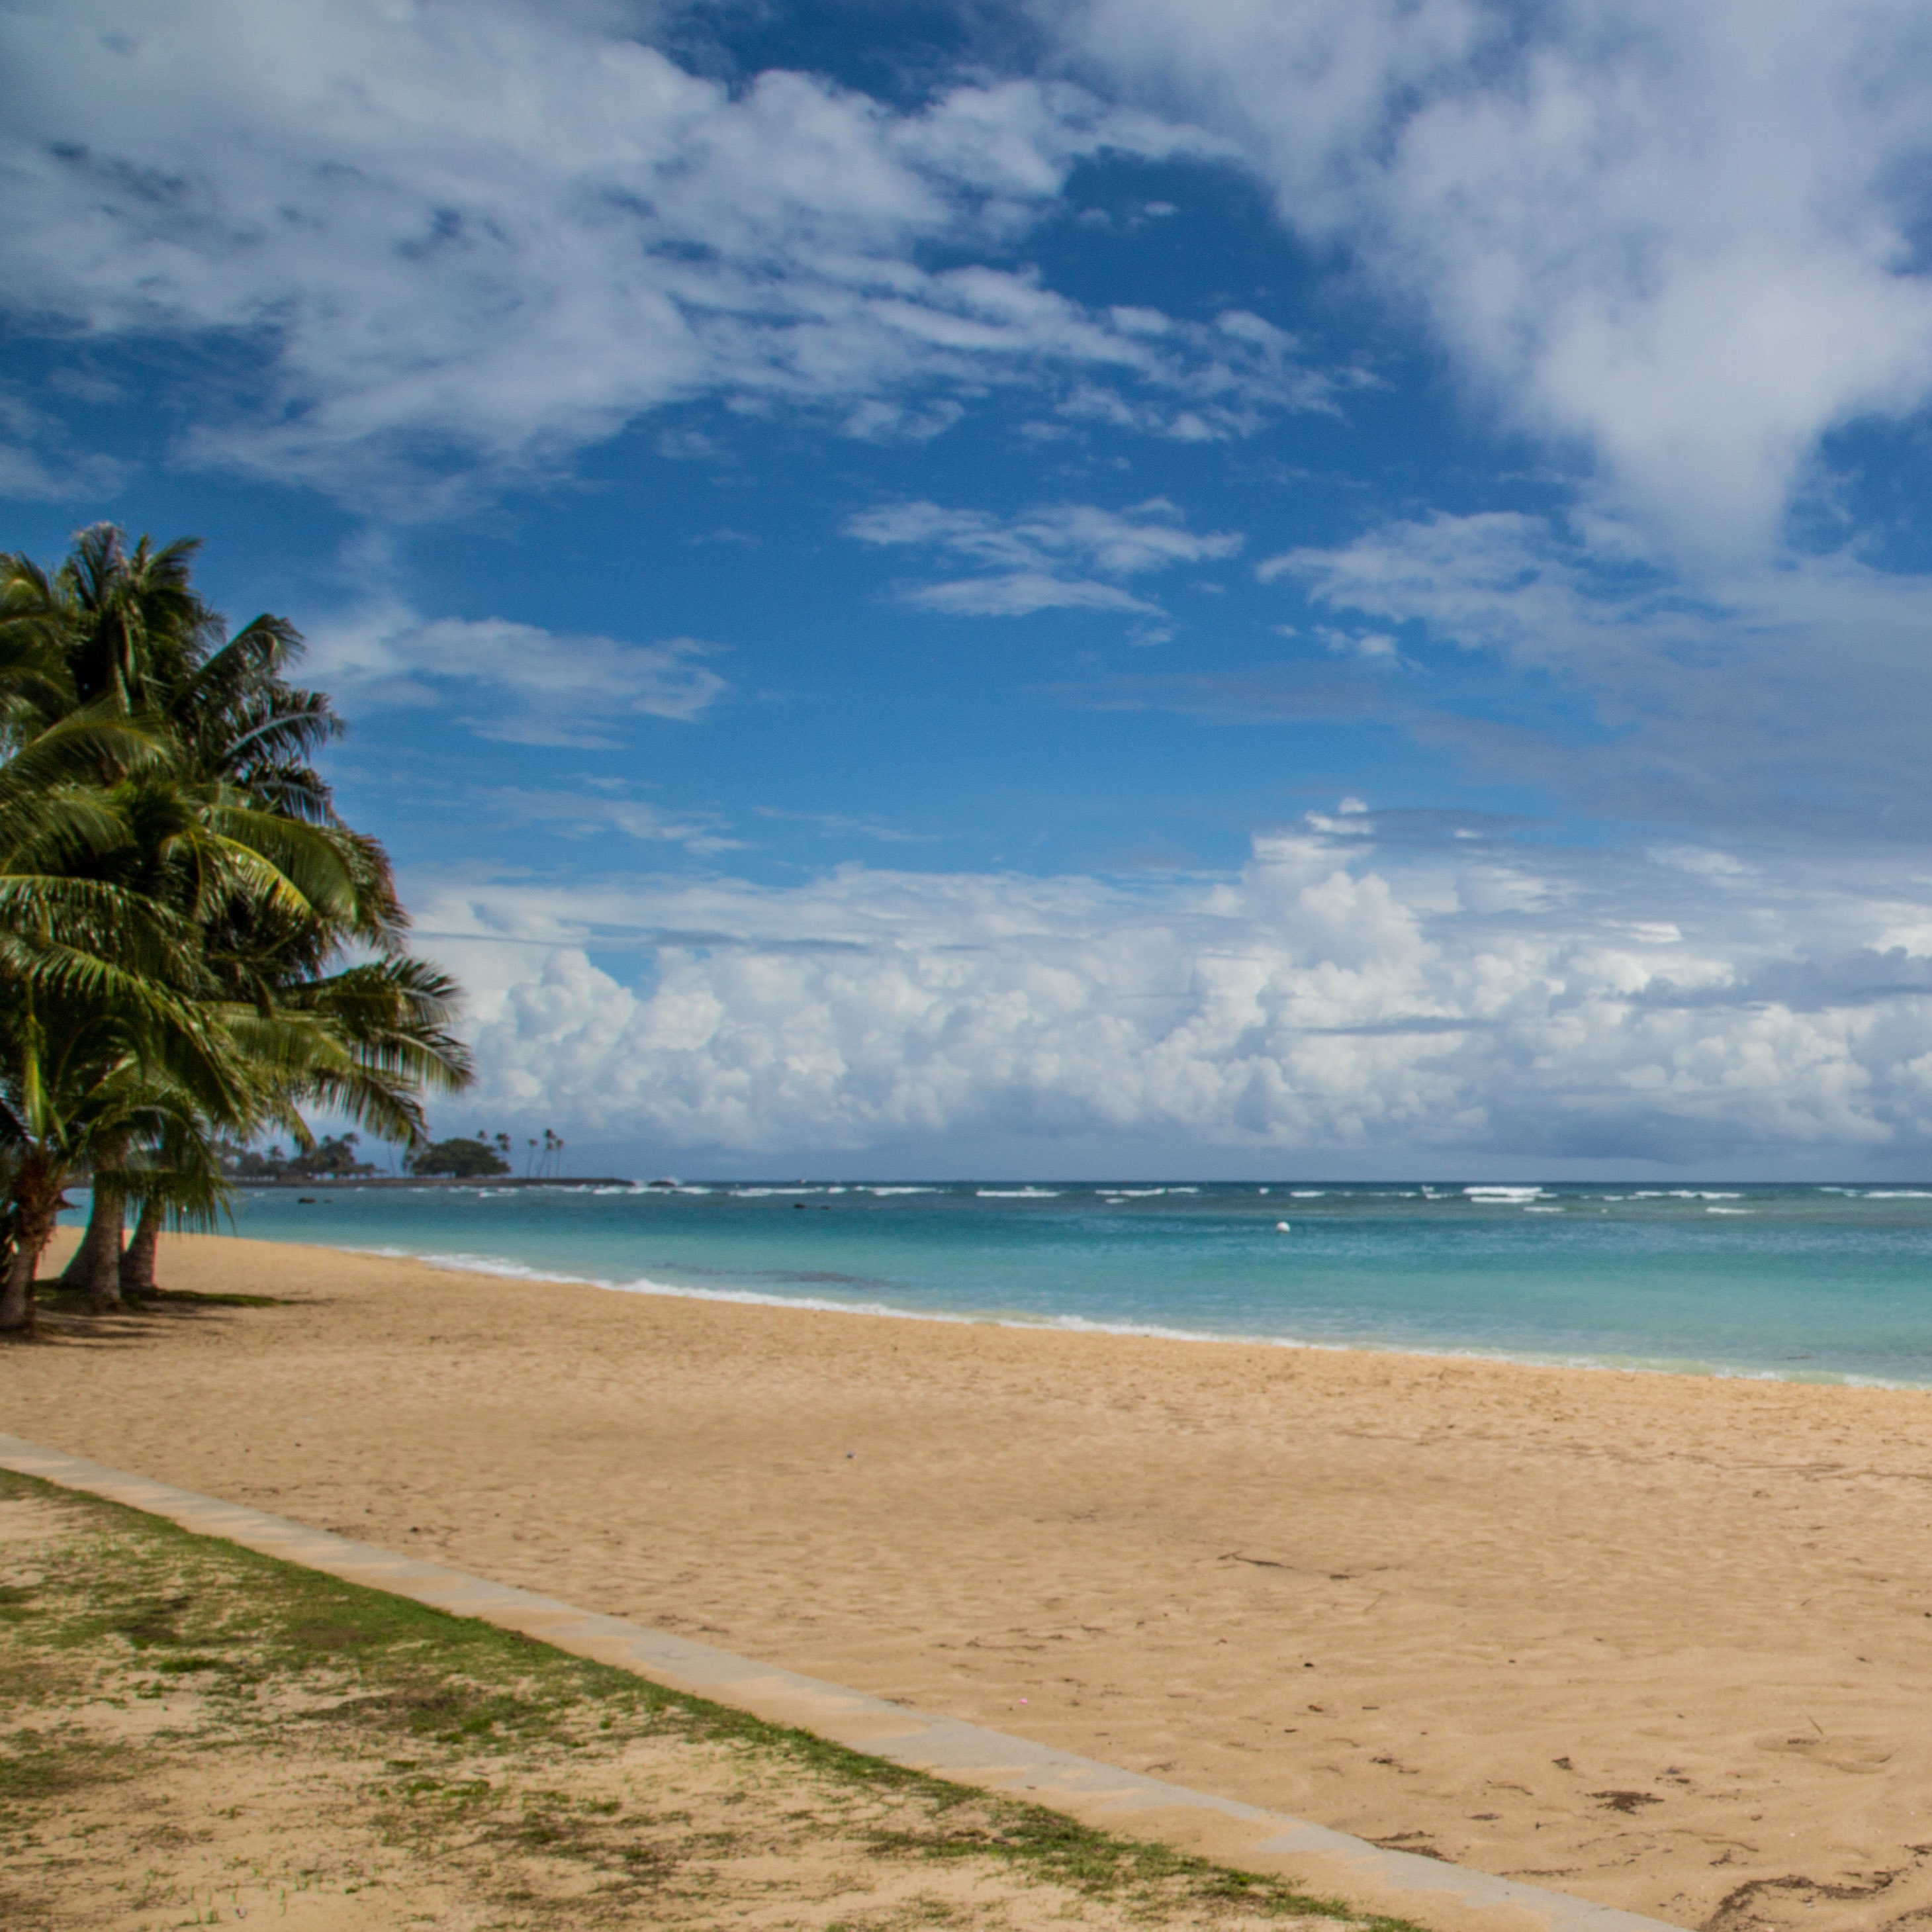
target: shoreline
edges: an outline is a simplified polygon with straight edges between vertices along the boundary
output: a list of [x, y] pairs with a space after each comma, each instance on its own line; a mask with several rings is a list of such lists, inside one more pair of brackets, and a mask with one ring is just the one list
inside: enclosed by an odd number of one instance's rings
[[176, 1236], [163, 1247], [165, 1286], [280, 1295], [280, 1306], [192, 1307], [95, 1325], [61, 1346], [0, 1351], [0, 1429], [55, 1448], [1139, 1772], [1682, 1924], [1852, 1932], [1932, 1909], [1932, 1572], [1923, 1552], [1932, 1490], [1932, 1406], [1920, 1392], [1700, 1376], [1616, 1374], [1478, 1360], [845, 1315], [506, 1277], [291, 1244]]
[[458, 1189], [523, 1190], [539, 1188], [643, 1190], [655, 1184], [616, 1177], [536, 1177], [508, 1175], [484, 1177], [374, 1174], [354, 1176], [320, 1176], [302, 1178], [229, 1176], [227, 1184], [241, 1191], [279, 1191], [306, 1187], [331, 1190], [412, 1189]]
[[850, 1303], [822, 1297], [790, 1296], [753, 1289], [709, 1288], [638, 1276], [627, 1281], [538, 1269], [507, 1258], [318, 1242], [298, 1242], [238, 1234], [206, 1238], [261, 1240], [264, 1245], [312, 1247], [322, 1252], [408, 1262], [443, 1271], [506, 1280], [588, 1287], [608, 1293], [690, 1299], [705, 1302], [953, 1325], [982, 1325], [1027, 1331], [1130, 1336], [1192, 1345], [1210, 1344], [1378, 1356], [1396, 1355], [1428, 1362], [1478, 1362], [1599, 1374], [1668, 1376], [1772, 1383], [1821, 1388], [1865, 1388], [1932, 1395], [1932, 1380], [1912, 1382], [1832, 1370], [1779, 1372], [1774, 1369], [1666, 1361], [1614, 1360], [1468, 1347], [1429, 1348], [1364, 1339], [1338, 1341], [1251, 1333], [1190, 1330], [1150, 1323], [1105, 1322], [1073, 1315], [1038, 1318], [1016, 1314], [905, 1309], [882, 1302]]
[[239, 1234], [419, 1255], [439, 1265], [588, 1280], [614, 1291], [736, 1295], [926, 1318], [986, 1320], [1299, 1347], [1358, 1348], [1625, 1372], [1772, 1378], [1844, 1386], [1932, 1388], [1932, 1330], [1919, 1286], [1932, 1255], [1932, 1198], [1844, 1203], [1808, 1186], [1781, 1204], [1754, 1201], [1761, 1219], [1708, 1220], [1708, 1201], [1568, 1202], [1564, 1214], [1517, 1202], [1324, 1198], [1283, 1223], [1286, 1204], [1190, 1191], [1177, 1203], [1090, 1196], [1030, 1202], [971, 1198], [983, 1189], [922, 1190], [910, 1202], [871, 1197], [906, 1189], [827, 1185], [680, 1198], [692, 1188], [250, 1192], [233, 1204]]

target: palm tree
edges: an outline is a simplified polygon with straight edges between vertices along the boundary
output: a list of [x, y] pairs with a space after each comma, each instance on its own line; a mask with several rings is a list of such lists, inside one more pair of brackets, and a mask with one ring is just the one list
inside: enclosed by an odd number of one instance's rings
[[[13, 1179], [13, 1255], [0, 1293], [0, 1328], [32, 1328], [32, 1282], [69, 1179], [79, 1162], [92, 1158], [98, 1187], [110, 1148], [120, 1161], [133, 1140], [192, 1142], [200, 1120], [246, 1119], [250, 1112], [250, 1070], [214, 1030], [159, 1028], [109, 1003], [40, 1002], [40, 1024], [16, 1046], [7, 1080], [0, 1082], [0, 1108], [16, 1152]], [[175, 1186], [171, 1203], [178, 1212], [199, 1206], [204, 1218], [214, 1205], [210, 1189]], [[110, 1184], [118, 1213], [127, 1196], [128, 1180], [119, 1177]]]
[[[71, 1274], [98, 1306], [152, 1287], [154, 1241], [164, 1215], [203, 1216], [220, 1190], [214, 1142], [276, 1124], [310, 1144], [300, 1105], [320, 1100], [382, 1134], [414, 1144], [425, 1132], [418, 1095], [424, 1085], [459, 1088], [471, 1077], [467, 1054], [446, 1031], [458, 989], [403, 949], [406, 922], [382, 847], [342, 824], [311, 758], [342, 726], [326, 698], [286, 682], [302, 640], [284, 620], [262, 615], [232, 638], [192, 586], [193, 539], [158, 548], [102, 524], [80, 533], [68, 560], [51, 577], [24, 557], [0, 558], [0, 738], [14, 752], [0, 772], [0, 948], [6, 944], [9, 900], [27, 920], [92, 909], [98, 979], [112, 961], [115, 910], [136, 909], [118, 932], [148, 942], [131, 982], [100, 980], [101, 1010], [64, 1016], [76, 1048], [41, 1069], [46, 1029], [0, 1025], [0, 1142], [10, 1147], [10, 1270], [0, 1291], [0, 1328], [31, 1322], [32, 1274], [66, 1176], [83, 1159], [94, 1168], [94, 1210]], [[22, 938], [13, 966], [0, 951], [0, 983], [47, 971], [45, 943]], [[144, 1204], [134, 1246], [120, 1254], [129, 1195]], [[9, 791], [18, 795], [19, 837], [7, 839]]]
[[151, 733], [94, 704], [46, 725], [44, 721], [68, 695], [64, 674], [45, 627], [4, 585], [0, 592], [0, 741], [12, 754], [0, 763], [0, 1160], [8, 1178], [6, 1214], [0, 1222], [0, 1328], [31, 1321], [31, 1303], [22, 1306], [16, 1264], [24, 1245], [38, 1255], [71, 1159], [61, 1120], [73, 1070], [69, 1048], [111, 1018], [121, 1027], [123, 1054], [134, 1041], [148, 1055], [164, 1040], [192, 1052], [199, 1022], [178, 994], [194, 952], [191, 933], [144, 896], [94, 875], [94, 862], [125, 836], [122, 816], [97, 777], [104, 766], [146, 772], [166, 760], [166, 747]]
[[[187, 924], [118, 886], [81, 894], [78, 917], [70, 887], [96, 884], [15, 870], [0, 885], [0, 1140], [6, 1151], [9, 1186], [4, 1241], [0, 1241], [0, 1330], [32, 1328], [33, 1274], [62, 1202], [62, 1192], [78, 1163], [191, 1114], [230, 1121], [250, 1116], [254, 1070], [242, 1062], [216, 1018], [195, 998], [196, 955]], [[104, 940], [93, 914], [116, 913], [118, 929]]]
[[[124, 776], [104, 791], [121, 836], [84, 862], [89, 878], [168, 910], [194, 938], [194, 982], [182, 991], [202, 1004], [231, 1050], [240, 1040], [218, 1006], [234, 994], [210, 949], [210, 937], [278, 922], [285, 928], [339, 932], [358, 923], [357, 880], [367, 865], [347, 835], [258, 809], [236, 786], [195, 774], [171, 732], [164, 739], [171, 754], [164, 766]], [[94, 1121], [86, 1148], [96, 1183], [90, 1227], [67, 1277], [104, 1308], [119, 1298], [118, 1264], [128, 1184], [120, 1171], [141, 1136], [104, 1115]], [[246, 1132], [256, 1124], [254, 1116], [208, 1116], [210, 1126]], [[149, 1108], [141, 1114], [152, 1133], [161, 1117]]]

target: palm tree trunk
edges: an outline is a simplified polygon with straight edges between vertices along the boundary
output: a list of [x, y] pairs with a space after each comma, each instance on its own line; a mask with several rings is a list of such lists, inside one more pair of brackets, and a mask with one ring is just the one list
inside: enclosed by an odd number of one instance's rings
[[164, 1213], [159, 1202], [152, 1198], [143, 1203], [134, 1234], [119, 1262], [119, 1286], [122, 1297], [144, 1300], [152, 1298], [157, 1292], [155, 1272], [158, 1240]]
[[26, 1249], [16, 1246], [11, 1252], [4, 1280], [0, 1280], [0, 1333], [32, 1335], [37, 1331], [32, 1293], [34, 1261]]
[[0, 1281], [0, 1332], [33, 1335], [38, 1332], [33, 1289], [39, 1262], [54, 1228], [60, 1204], [64, 1167], [35, 1149], [23, 1157], [14, 1178], [14, 1250], [3, 1282]]
[[121, 1299], [120, 1268], [125, 1219], [126, 1186], [118, 1172], [101, 1162], [95, 1168], [92, 1207], [88, 1226], [75, 1254], [62, 1277], [64, 1283], [82, 1290], [94, 1312], [110, 1312], [119, 1306]]

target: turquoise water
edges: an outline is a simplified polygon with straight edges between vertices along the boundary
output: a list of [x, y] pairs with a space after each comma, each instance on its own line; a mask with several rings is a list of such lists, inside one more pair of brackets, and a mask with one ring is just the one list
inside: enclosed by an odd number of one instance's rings
[[286, 1192], [244, 1193], [235, 1213], [238, 1234], [422, 1256], [452, 1266], [584, 1280], [636, 1292], [668, 1291], [908, 1313], [1662, 1369], [1932, 1385], [1932, 1187], [1717, 1185], [1674, 1190], [1570, 1186], [1484, 1192], [1453, 1186], [1252, 1184], [1179, 1186], [970, 1183], [793, 1188], [730, 1184], [669, 1190], [311, 1190], [312, 1205]]

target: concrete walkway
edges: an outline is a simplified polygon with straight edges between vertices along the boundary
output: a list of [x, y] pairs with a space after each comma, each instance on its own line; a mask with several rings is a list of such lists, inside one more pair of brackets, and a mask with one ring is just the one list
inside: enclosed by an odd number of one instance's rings
[[1675, 1932], [1663, 1922], [1367, 1841], [1293, 1817], [1161, 1781], [1018, 1738], [903, 1706], [508, 1586], [492, 1582], [0, 1434], [0, 1466], [108, 1498], [277, 1558], [520, 1633], [558, 1648], [922, 1772], [1034, 1799], [1096, 1827], [1160, 1840], [1238, 1868], [1282, 1875], [1314, 1894], [1340, 1898], [1364, 1910], [1414, 1919], [1438, 1932]]

